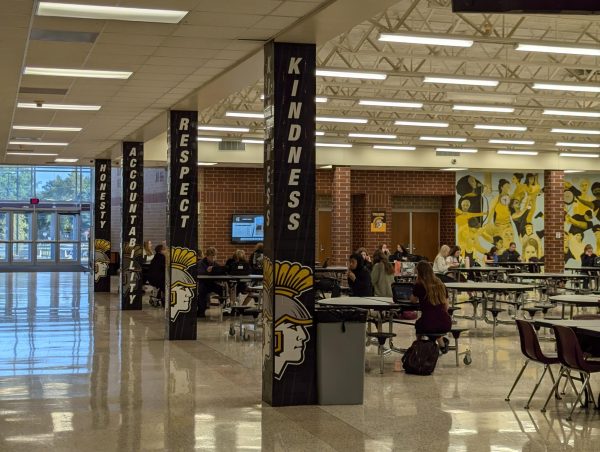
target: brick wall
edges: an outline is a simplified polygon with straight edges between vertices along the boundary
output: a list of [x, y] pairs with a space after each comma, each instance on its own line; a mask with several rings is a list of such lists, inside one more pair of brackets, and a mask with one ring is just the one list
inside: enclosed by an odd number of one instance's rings
[[544, 171], [544, 248], [545, 272], [562, 272], [564, 269], [564, 223], [565, 219], [564, 200], [564, 171]]
[[436, 196], [410, 196], [407, 195], [403, 196], [392, 196], [392, 209], [421, 209], [440, 210], [442, 207], [442, 197]]
[[350, 219], [352, 214], [351, 201], [351, 169], [348, 167], [336, 167], [334, 171], [332, 188], [333, 192], [332, 196], [333, 200], [332, 221], [331, 233], [332, 237], [332, 264], [337, 265], [343, 265], [351, 251], [351, 226]]
[[359, 248], [365, 245], [367, 228], [365, 226], [366, 221], [368, 223], [366, 211], [366, 195], [362, 194], [351, 195], [352, 223], [352, 232], [351, 236], [352, 240], [352, 252], [356, 251]]
[[446, 196], [441, 198], [440, 219], [440, 245], [445, 245], [451, 246], [455, 245], [456, 239], [456, 233], [455, 220], [456, 216], [455, 205], [455, 196]]

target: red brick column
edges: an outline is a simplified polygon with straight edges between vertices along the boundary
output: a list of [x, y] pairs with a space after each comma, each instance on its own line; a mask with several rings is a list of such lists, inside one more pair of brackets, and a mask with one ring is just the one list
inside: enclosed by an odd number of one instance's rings
[[456, 222], [455, 197], [451, 196], [446, 196], [442, 198], [442, 206], [440, 210], [440, 246], [445, 244], [452, 247], [456, 242]]
[[550, 171], [544, 171], [544, 240], [545, 272], [562, 272], [564, 269], [564, 224], [565, 219], [564, 202], [564, 171]]
[[351, 169], [348, 167], [335, 167], [333, 171], [332, 198], [332, 264], [339, 265], [345, 265], [348, 256], [351, 252], [352, 230], [351, 186]]

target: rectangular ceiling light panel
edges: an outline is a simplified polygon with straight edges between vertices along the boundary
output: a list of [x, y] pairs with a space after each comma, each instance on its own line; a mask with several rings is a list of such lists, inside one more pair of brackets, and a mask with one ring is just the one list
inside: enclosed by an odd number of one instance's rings
[[395, 34], [383, 33], [379, 35], [378, 40], [384, 42], [391, 42], [404, 44], [425, 45], [460, 47], [468, 48], [472, 46], [474, 42], [473, 40], [449, 37], [434, 35], [423, 35], [401, 34]]
[[316, 69], [316, 76], [329, 77], [334, 77], [352, 79], [382, 80], [384, 80], [387, 78], [387, 74], [382, 73], [350, 71], [344, 70]]
[[507, 113], [513, 113], [515, 109], [511, 107], [499, 107], [489, 106], [467, 105], [454, 105], [452, 110], [459, 111], [471, 111], [484, 112]]
[[596, 48], [556, 45], [534, 44], [519, 43], [515, 49], [519, 51], [549, 53], [564, 54], [588, 56], [600, 56], [600, 48]]
[[459, 78], [447, 77], [438, 77], [428, 76], [423, 79], [423, 83], [444, 84], [464, 85], [471, 86], [476, 86], [497, 87], [500, 82], [496, 80], [476, 79]]
[[24, 75], [54, 76], [65, 77], [90, 78], [111, 79], [128, 79], [133, 73], [129, 71], [96, 70], [81, 69], [59, 68], [33, 67], [25, 67], [24, 71]]
[[101, 109], [101, 106], [95, 105], [89, 105], [67, 104], [60, 104], [46, 103], [40, 104], [24, 102], [20, 102], [17, 104], [18, 108], [33, 109], [63, 110], [90, 111], [97, 111]]
[[50, 126], [40, 126], [18, 125], [13, 125], [12, 128], [14, 130], [21, 130], [42, 131], [46, 131], [69, 132], [78, 132], [83, 129], [79, 127], [72, 127]]
[[377, 100], [359, 99], [359, 105], [374, 106], [386, 107], [407, 108], [422, 108], [424, 103], [413, 102], [393, 101]]
[[153, 9], [92, 5], [48, 2], [41, 1], [38, 6], [37, 15], [43, 16], [73, 18], [129, 21], [178, 24], [189, 11], [172, 10], [164, 9]]

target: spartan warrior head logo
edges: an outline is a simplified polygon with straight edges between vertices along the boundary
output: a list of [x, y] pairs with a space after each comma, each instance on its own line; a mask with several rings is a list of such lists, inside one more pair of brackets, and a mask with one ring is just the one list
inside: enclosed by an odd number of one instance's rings
[[[267, 295], [274, 294], [275, 318], [267, 301], [264, 317], [273, 319], [274, 325], [274, 337], [264, 338], [267, 344], [265, 358], [269, 359], [272, 347], [274, 354], [274, 368], [275, 378], [281, 379], [289, 365], [300, 365], [304, 362], [306, 344], [310, 339], [309, 328], [313, 323], [313, 318], [299, 299], [303, 293], [313, 288], [313, 270], [298, 263], [276, 261], [273, 270], [271, 261], [265, 260], [265, 271], [264, 290], [269, 291]], [[269, 327], [265, 331], [270, 331]]]
[[191, 303], [195, 293], [197, 285], [196, 278], [188, 272], [190, 268], [195, 266], [197, 262], [197, 256], [195, 251], [187, 248], [179, 247], [172, 247], [170, 255], [171, 267], [170, 304], [170, 320], [175, 321], [180, 313], [188, 313], [191, 309]]
[[104, 239], [96, 239], [94, 246], [94, 279], [96, 283], [102, 278], [107, 276], [108, 272], [108, 268], [110, 261], [108, 254], [110, 251], [111, 245], [109, 241]]

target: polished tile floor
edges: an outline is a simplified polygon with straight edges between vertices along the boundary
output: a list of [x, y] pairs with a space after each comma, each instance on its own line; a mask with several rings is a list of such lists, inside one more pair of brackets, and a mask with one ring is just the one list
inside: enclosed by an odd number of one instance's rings
[[[552, 401], [546, 416], [539, 411], [550, 385], [543, 386], [528, 412], [522, 408], [540, 368], [532, 367], [508, 404], [503, 399], [522, 363], [515, 327], [499, 326], [495, 342], [487, 325], [464, 338], [461, 345], [472, 347], [473, 365], [456, 368], [451, 354], [441, 359], [433, 377], [417, 377], [394, 371], [397, 357], [389, 357], [384, 376], [375, 371], [366, 375], [364, 406], [321, 406], [273, 408], [260, 404], [260, 340], [243, 342], [228, 337], [227, 324], [214, 320], [200, 321], [198, 342], [165, 342], [163, 313], [145, 304], [143, 312], [120, 311], [116, 293], [98, 295], [92, 300], [87, 273], [1, 273], [0, 278], [0, 451], [184, 451], [188, 450], [343, 451], [564, 451], [600, 451], [600, 413], [577, 409], [574, 423], [565, 422], [566, 411], [575, 397], [568, 393], [563, 401]], [[410, 327], [398, 327], [399, 345], [408, 345], [414, 336]], [[374, 368], [377, 363], [374, 347], [367, 355]], [[592, 382], [599, 389], [599, 379]]]

